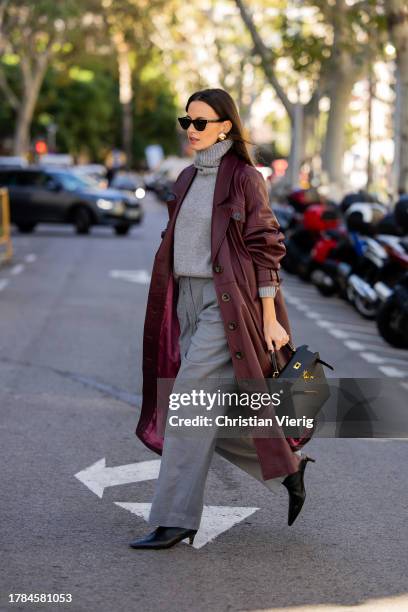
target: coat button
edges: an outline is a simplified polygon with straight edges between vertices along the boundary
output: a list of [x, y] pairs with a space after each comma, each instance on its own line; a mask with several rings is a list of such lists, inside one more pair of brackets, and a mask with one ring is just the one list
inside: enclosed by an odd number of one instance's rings
[[223, 301], [229, 301], [230, 299], [230, 294], [225, 292], [224, 294], [223, 292], [221, 297]]
[[242, 219], [241, 218], [241, 213], [237, 212], [234, 212], [232, 215], [233, 219], [238, 220]]
[[239, 351], [238, 350], [235, 354], [236, 358], [239, 359], [243, 359], [243, 353]]
[[230, 321], [228, 324], [228, 328], [231, 330], [235, 330], [237, 327], [237, 323], [234, 321]]
[[223, 271], [223, 267], [221, 265], [217, 264], [214, 267], [214, 271], [218, 273], [221, 273]]

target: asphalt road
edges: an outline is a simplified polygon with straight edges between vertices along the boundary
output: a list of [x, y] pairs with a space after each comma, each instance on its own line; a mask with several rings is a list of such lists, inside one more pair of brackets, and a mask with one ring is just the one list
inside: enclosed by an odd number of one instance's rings
[[[150, 531], [143, 518], [152, 496], [158, 456], [148, 450], [134, 435], [140, 407], [142, 331], [151, 265], [167, 216], [165, 208], [148, 195], [145, 222], [126, 237], [116, 237], [108, 228], [97, 228], [88, 236], [76, 236], [70, 227], [39, 226], [32, 236], [13, 233], [14, 263], [0, 268], [0, 419], [1, 437], [0, 610], [57, 609], [65, 607], [74, 611], [161, 611], [170, 612], [296, 610], [361, 610], [408, 610], [407, 445], [405, 440], [313, 439], [306, 448], [317, 461], [306, 469], [307, 502], [295, 525], [287, 527], [287, 493], [274, 494], [219, 456], [214, 456], [206, 491], [209, 519], [199, 548], [184, 543], [163, 551], [138, 551], [128, 548], [129, 541]], [[313, 288], [287, 276], [283, 284], [296, 344], [309, 343], [336, 366], [336, 375], [394, 379], [401, 390], [408, 374], [407, 353], [390, 348], [379, 339], [373, 323], [365, 321], [341, 300], [321, 298]], [[72, 603], [10, 603], [10, 594], [72, 594]], [[217, 517], [223, 517], [224, 531], [213, 538]]]

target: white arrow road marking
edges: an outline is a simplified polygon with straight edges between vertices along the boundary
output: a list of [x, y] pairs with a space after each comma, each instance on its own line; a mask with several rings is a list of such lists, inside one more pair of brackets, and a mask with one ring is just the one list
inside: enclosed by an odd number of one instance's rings
[[156, 479], [158, 477], [160, 466], [160, 459], [141, 462], [113, 467], [106, 467], [106, 462], [104, 457], [87, 468], [75, 474], [75, 477], [88, 487], [95, 494], [102, 498], [104, 490], [107, 487]]
[[109, 274], [111, 278], [116, 278], [124, 280], [131, 282], [143, 284], [148, 284], [151, 279], [150, 274], [145, 270], [110, 270]]
[[[200, 526], [195, 537], [193, 547], [198, 549], [215, 539], [220, 534], [230, 529], [236, 524], [240, 522], [258, 510], [260, 509], [256, 507], [240, 507], [218, 506], [204, 506]], [[115, 502], [115, 504], [143, 518], [147, 521], [150, 511], [151, 504], [147, 503], [139, 503]]]
[[30, 263], [36, 260], [37, 258], [38, 257], [34, 254], [27, 254], [24, 258], [25, 261], [29, 263]]

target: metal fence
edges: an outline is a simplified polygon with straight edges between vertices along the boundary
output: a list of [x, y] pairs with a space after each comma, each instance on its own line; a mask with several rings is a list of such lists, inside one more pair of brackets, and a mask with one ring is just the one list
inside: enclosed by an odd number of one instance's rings
[[11, 259], [13, 254], [12, 245], [10, 234], [10, 210], [8, 190], [0, 188], [0, 264]]

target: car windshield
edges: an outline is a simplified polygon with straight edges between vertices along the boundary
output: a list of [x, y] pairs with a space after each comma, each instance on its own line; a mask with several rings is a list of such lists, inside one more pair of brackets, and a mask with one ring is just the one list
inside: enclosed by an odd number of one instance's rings
[[53, 173], [53, 177], [58, 180], [61, 184], [63, 188], [69, 191], [74, 191], [82, 189], [86, 189], [94, 185], [94, 183], [83, 178], [79, 177], [72, 173], [64, 172], [59, 173]]

